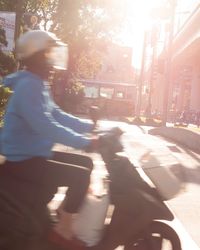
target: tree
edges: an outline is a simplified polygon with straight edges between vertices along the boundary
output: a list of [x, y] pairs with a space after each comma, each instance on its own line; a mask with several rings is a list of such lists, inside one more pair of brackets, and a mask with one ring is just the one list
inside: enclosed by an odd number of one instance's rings
[[27, 0], [25, 1], [25, 5], [24, 7], [26, 12], [29, 12], [34, 14], [38, 13], [37, 14], [40, 18], [41, 19], [43, 24], [43, 27], [46, 31], [48, 28], [48, 23], [51, 22], [52, 18], [52, 17], [55, 13], [55, 11], [59, 2], [59, 0], [42, 0], [38, 1], [34, 0]]
[[13, 53], [4, 53], [2, 50], [2, 46], [7, 46], [6, 34], [4, 29], [0, 26], [0, 76], [4, 76], [9, 73], [15, 70], [16, 64]]
[[73, 113], [78, 111], [78, 109], [81, 105], [83, 101], [84, 95], [85, 97], [84, 91], [84, 87], [80, 81], [74, 78], [69, 81], [67, 87], [66, 86], [65, 91], [64, 98], [65, 96], [65, 101], [63, 109], [68, 112]]
[[125, 14], [125, 4], [126, 0], [123, 1], [119, 0], [111, 0], [107, 1], [103, 0], [93, 0], [91, 1], [85, 0], [16, 0], [16, 1], [10, 0], [0, 0], [0, 9], [4, 11], [17, 11], [17, 26], [23, 25], [23, 13], [33, 13], [38, 15], [43, 21], [44, 29], [48, 29], [53, 32], [65, 42], [68, 44], [69, 49], [68, 80], [80, 78], [93, 78], [101, 67], [101, 58], [102, 52], [106, 53], [106, 48], [108, 43], [113, 40], [116, 33], [123, 25]]
[[18, 19], [22, 26], [23, 22], [23, 13], [36, 13], [43, 21], [43, 25], [46, 30], [49, 26], [51, 31], [55, 32], [61, 39], [68, 43], [70, 56], [69, 57], [69, 70], [73, 76], [76, 72], [77, 61], [80, 60], [83, 51], [88, 51], [92, 46], [92, 50], [105, 51], [106, 43], [113, 39], [116, 30], [120, 29], [122, 23], [123, 24], [125, 13], [125, 1], [115, 0], [103, 1], [95, 0], [91, 1], [85, 0], [38, 0], [40, 1], [32, 0], [19, 0], [15, 1], [11, 0], [0, 0], [0, 9], [3, 11], [16, 11]]
[[96, 75], [99, 71], [101, 69], [102, 61], [102, 54], [98, 51], [92, 48], [81, 52], [75, 66], [76, 68], [76, 77], [78, 77], [80, 79], [94, 79]]
[[13, 53], [5, 53], [0, 50], [0, 76], [4, 76], [12, 72], [16, 69], [16, 63]]
[[[82, 88], [78, 88], [80, 91], [74, 91], [77, 86], [77, 79], [94, 79], [96, 75], [101, 68], [102, 62], [102, 58], [107, 50], [107, 44], [114, 40], [114, 36], [118, 30], [122, 27], [124, 15], [123, 9], [124, 7], [124, 2], [119, 0], [100, 1], [96, 0], [91, 1], [83, 0], [59, 0], [52, 16], [52, 23], [50, 30], [56, 33], [58, 37], [59, 37], [67, 43], [69, 47], [69, 58], [67, 88], [66, 98], [68, 107], [74, 104], [74, 108], [71, 107], [72, 110], [76, 108], [77, 103], [81, 103], [82, 97]], [[73, 84], [69, 84], [69, 82], [73, 82]]]
[[19, 36], [23, 29], [22, 30], [23, 24], [23, 18], [24, 14], [28, 13], [37, 14], [43, 21], [44, 28], [46, 29], [49, 21], [50, 20], [59, 1], [60, 0], [14, 0], [16, 1], [10, 0], [1, 0], [0, 3], [0, 10], [3, 11], [11, 11], [16, 12], [17, 16], [16, 17], [16, 40], [18, 36]]
[[9, 73], [13, 71], [16, 65], [14, 57], [12, 53], [7, 53], [7, 54], [2, 51], [2, 46], [7, 46], [7, 43], [5, 31], [1, 26], [0, 28], [0, 124], [1, 126], [3, 116], [4, 114], [5, 106], [11, 93], [11, 92], [8, 88], [4, 88], [1, 84], [1, 81], [2, 77]]
[[2, 47], [3, 44], [3, 46], [7, 46], [8, 43], [6, 39], [6, 34], [4, 29], [0, 26], [0, 51]]
[[95, 0], [91, 1], [83, 0], [60, 0], [52, 17], [53, 22], [51, 28], [52, 31], [54, 32], [66, 42], [68, 43], [70, 55], [69, 60], [69, 71], [74, 74], [76, 74], [77, 66], [77, 61], [79, 61], [82, 56], [83, 51], [87, 53], [90, 49], [100, 51], [106, 51], [106, 44], [113, 39], [116, 30], [118, 30], [123, 22], [124, 15], [123, 12], [124, 5], [121, 1], [117, 0], [110, 0], [109, 3], [106, 1], [99, 1]]

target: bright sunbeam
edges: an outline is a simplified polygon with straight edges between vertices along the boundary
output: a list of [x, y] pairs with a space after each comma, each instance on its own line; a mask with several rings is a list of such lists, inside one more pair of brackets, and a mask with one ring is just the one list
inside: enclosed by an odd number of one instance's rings
[[143, 42], [144, 31], [150, 29], [152, 25], [153, 21], [150, 14], [152, 9], [157, 7], [162, 4], [165, 0], [127, 0], [126, 3], [126, 16], [127, 14], [125, 26], [119, 37], [120, 42], [125, 46], [128, 46], [133, 47], [133, 52], [134, 56], [133, 59], [133, 63], [137, 68], [139, 65], [141, 57], [141, 53]]

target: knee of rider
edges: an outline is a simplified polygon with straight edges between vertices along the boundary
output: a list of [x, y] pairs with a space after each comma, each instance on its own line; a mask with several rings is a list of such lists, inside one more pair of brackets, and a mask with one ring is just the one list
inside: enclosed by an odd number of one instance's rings
[[[73, 177], [72, 184], [79, 183], [79, 184], [87, 182], [90, 180], [91, 171], [89, 169], [82, 167], [78, 167], [77, 169], [76, 167]], [[77, 180], [76, 181], [76, 182], [73, 181]]]
[[88, 183], [90, 180], [91, 171], [87, 169], [84, 169], [84, 172], [83, 170], [79, 179], [80, 181], [80, 179], [84, 182]]
[[94, 166], [93, 167], [93, 163], [92, 159], [88, 157], [86, 163], [87, 170], [88, 168], [91, 172], [92, 171]]

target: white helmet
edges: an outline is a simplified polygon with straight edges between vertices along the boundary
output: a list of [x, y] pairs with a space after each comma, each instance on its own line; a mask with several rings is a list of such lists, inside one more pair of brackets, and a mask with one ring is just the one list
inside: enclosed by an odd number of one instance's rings
[[[51, 62], [52, 66], [56, 67], [55, 62], [57, 57], [57, 61], [59, 57], [59, 65], [63, 65], [62, 66], [61, 68], [66, 69], [67, 64], [68, 54], [67, 45], [61, 42], [56, 36], [56, 35], [50, 32], [39, 30], [31, 30], [21, 35], [17, 41], [16, 46], [16, 53], [19, 60], [27, 59], [36, 53], [45, 50], [52, 48], [53, 48], [57, 50], [48, 54], [48, 55], [52, 55], [55, 57], [47, 59]], [[63, 58], [63, 62], [61, 62], [62, 60]], [[61, 57], [62, 54], [62, 59]]]

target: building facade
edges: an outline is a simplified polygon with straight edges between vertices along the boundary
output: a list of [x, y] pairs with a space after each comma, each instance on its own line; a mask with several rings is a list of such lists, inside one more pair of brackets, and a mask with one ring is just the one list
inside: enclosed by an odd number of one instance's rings
[[85, 99], [81, 112], [87, 111], [90, 106], [93, 105], [99, 106], [102, 111], [103, 116], [133, 116], [135, 112], [136, 98], [137, 94], [134, 72], [132, 64], [132, 48], [127, 47], [123, 47], [116, 44], [108, 44], [106, 52], [103, 53], [102, 65], [101, 69], [95, 77], [95, 79], [82, 79], [81, 81], [85, 87], [84, 86], [85, 95]]
[[[176, 11], [174, 28], [175, 30], [174, 36], [172, 42], [172, 54], [170, 78], [168, 89], [169, 89], [168, 102], [168, 117], [170, 121], [172, 115], [178, 112], [180, 113], [186, 110], [196, 112], [200, 112], [200, 40], [200, 1], [195, 0], [189, 1], [179, 0]], [[167, 46], [156, 58], [158, 64], [157, 67], [157, 73], [152, 82], [151, 102], [153, 111], [157, 111], [162, 114], [164, 109], [164, 102], [166, 87], [166, 68], [159, 64], [165, 64], [167, 56]], [[182, 2], [182, 11], [185, 6], [184, 16], [177, 16], [178, 10], [179, 10]]]

